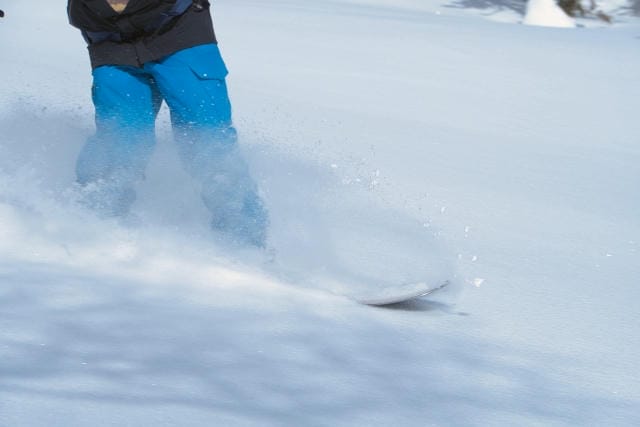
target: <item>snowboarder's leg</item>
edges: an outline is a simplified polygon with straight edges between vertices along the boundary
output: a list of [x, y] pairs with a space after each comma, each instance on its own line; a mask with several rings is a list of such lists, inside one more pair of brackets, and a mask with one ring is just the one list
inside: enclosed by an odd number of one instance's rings
[[216, 44], [198, 46], [178, 52], [158, 62], [145, 65], [145, 69], [152, 73], [170, 109], [174, 132], [184, 165], [190, 174], [201, 183], [204, 203], [213, 215], [212, 226], [219, 234], [236, 243], [249, 244], [264, 248], [268, 223], [268, 215], [245, 161], [238, 148], [236, 131], [232, 124], [231, 109], [225, 81], [226, 69]]
[[104, 216], [122, 216], [128, 212], [135, 199], [134, 185], [142, 178], [155, 142], [155, 119], [162, 100], [151, 77], [137, 69], [130, 67], [102, 66], [93, 71], [93, 83], [92, 94], [95, 110], [96, 133], [87, 142], [80, 154], [76, 164], [77, 181], [82, 187], [82, 200], [84, 204], [94, 209]]

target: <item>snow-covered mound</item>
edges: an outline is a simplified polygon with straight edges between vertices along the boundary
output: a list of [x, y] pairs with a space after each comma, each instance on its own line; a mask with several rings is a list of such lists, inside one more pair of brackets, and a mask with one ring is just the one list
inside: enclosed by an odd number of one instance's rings
[[[208, 215], [197, 196], [198, 191], [177, 162], [165, 109], [158, 122], [158, 146], [132, 215], [126, 222], [100, 220], [76, 204], [73, 169], [78, 150], [93, 130], [88, 59], [80, 34], [66, 24], [64, 0], [12, 1], [0, 25], [0, 304], [0, 426], [387, 426], [640, 425], [640, 381], [637, 370], [640, 315], [632, 302], [639, 299], [640, 206], [635, 183], [640, 182], [637, 105], [640, 96], [637, 24], [571, 31], [496, 24], [475, 13], [428, 2], [286, 0], [274, 2], [243, 0], [213, 2], [216, 30], [231, 73], [228, 80], [242, 146], [273, 217], [268, 253], [221, 247], [207, 227]], [[342, 296], [398, 283], [446, 277], [457, 279], [445, 294], [388, 309], [365, 308]]]
[[572, 28], [576, 27], [575, 21], [564, 12], [557, 4], [554, 0], [529, 0], [527, 3], [527, 8], [523, 23], [527, 25], [567, 28]]

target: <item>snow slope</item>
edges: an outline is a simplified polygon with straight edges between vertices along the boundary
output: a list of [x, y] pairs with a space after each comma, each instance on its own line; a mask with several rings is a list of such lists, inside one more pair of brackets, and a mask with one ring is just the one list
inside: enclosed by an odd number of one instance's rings
[[[214, 14], [222, 50], [231, 71], [229, 82], [242, 144], [271, 211], [273, 257], [219, 247], [206, 229], [207, 213], [198, 201], [197, 191], [176, 162], [164, 110], [158, 123], [159, 145], [145, 182], [140, 186], [134, 221], [124, 224], [98, 220], [74, 204], [73, 163], [85, 137], [92, 132], [88, 64], [81, 37], [65, 23], [64, 0], [43, 0], [3, 5], [8, 15], [0, 24], [0, 394], [0, 426], [380, 426], [595, 425], [628, 426], [640, 424], [640, 379], [637, 372], [640, 226], [638, 120], [640, 27], [634, 23], [609, 28], [568, 30], [499, 24], [433, 3], [373, 1], [217, 1]], [[363, 308], [340, 295], [399, 281], [456, 276], [457, 287], [439, 298], [387, 309]]]

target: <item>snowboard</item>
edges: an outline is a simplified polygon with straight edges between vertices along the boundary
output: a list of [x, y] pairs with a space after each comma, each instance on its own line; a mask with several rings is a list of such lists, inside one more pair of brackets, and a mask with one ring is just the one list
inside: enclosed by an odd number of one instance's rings
[[382, 306], [396, 304], [406, 302], [418, 298], [424, 297], [440, 290], [449, 285], [450, 281], [446, 281], [434, 286], [434, 285], [424, 282], [411, 283], [398, 286], [387, 287], [370, 294], [362, 294], [351, 296], [352, 299], [361, 304], [372, 306]]

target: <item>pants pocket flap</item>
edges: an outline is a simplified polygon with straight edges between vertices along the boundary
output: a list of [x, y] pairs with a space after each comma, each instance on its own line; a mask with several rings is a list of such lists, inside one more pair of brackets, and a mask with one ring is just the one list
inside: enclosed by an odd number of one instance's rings
[[206, 45], [207, 49], [198, 49], [189, 62], [189, 66], [194, 73], [201, 79], [205, 80], [212, 79], [223, 79], [227, 76], [228, 71], [216, 45]]

